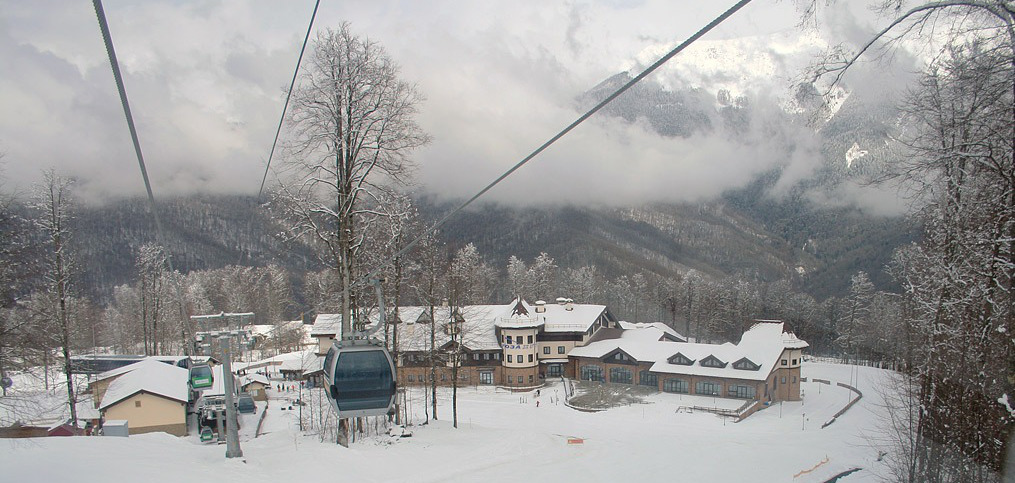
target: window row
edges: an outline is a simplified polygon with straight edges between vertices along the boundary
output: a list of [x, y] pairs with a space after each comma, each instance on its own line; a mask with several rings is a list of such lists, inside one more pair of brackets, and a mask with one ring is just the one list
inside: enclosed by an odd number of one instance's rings
[[[512, 384], [525, 384], [525, 376], [507, 376], [507, 384], [511, 385]], [[527, 377], [529, 385], [534, 383], [534, 376], [530, 374]]]
[[533, 342], [533, 336], [528, 334], [526, 343], [525, 338], [527, 336], [520, 336], [514, 337], [510, 335], [506, 335], [502, 337], [505, 344], [525, 344], [523, 343], [532, 344]]
[[[723, 385], [720, 381], [701, 380], [696, 382], [694, 389], [694, 394], [699, 395], [723, 396]], [[729, 384], [726, 389], [726, 396], [737, 398], [752, 399], [756, 397], [756, 387], [752, 385]], [[607, 382], [602, 366], [585, 365], [580, 368], [579, 378], [586, 381]], [[677, 393], [686, 394], [690, 392], [688, 380], [677, 378], [667, 378], [663, 380], [662, 391], [670, 393]], [[608, 382], [614, 383], [633, 384], [632, 370], [614, 367], [609, 369], [609, 377]], [[647, 371], [639, 371], [638, 384], [651, 387], [658, 387], [659, 381], [658, 375]]]
[[[565, 350], [565, 346], [557, 346], [557, 354], [562, 354], [560, 355], [566, 354]], [[551, 354], [551, 347], [549, 346], [544, 346], [543, 349], [543, 355], [547, 355]]]
[[[509, 363], [515, 362], [516, 358], [519, 364], [525, 362], [523, 355], [519, 355], [515, 358], [510, 353], [506, 356], [508, 364]], [[532, 354], [528, 354], [527, 357], [528, 362], [534, 362], [534, 357]]]
[[[407, 377], [407, 382], [425, 382], [428, 378], [431, 382], [434, 380], [432, 375], [419, 375], [418, 377], [410, 373]], [[460, 372], [458, 375], [458, 379], [461, 381], [469, 381], [469, 376], [467, 372]], [[440, 381], [446, 381], [449, 379], [449, 375], [445, 373], [441, 373], [439, 377]], [[482, 381], [482, 377], [484, 373], [480, 373], [481, 383]]]

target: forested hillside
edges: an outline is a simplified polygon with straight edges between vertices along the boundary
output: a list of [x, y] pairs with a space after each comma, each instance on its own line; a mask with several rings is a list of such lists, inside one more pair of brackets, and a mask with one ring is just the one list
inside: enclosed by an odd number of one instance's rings
[[[663, 204], [625, 208], [567, 206], [528, 208], [486, 204], [459, 214], [442, 229], [439, 236], [454, 249], [473, 242], [489, 264], [503, 270], [510, 255], [529, 261], [545, 251], [564, 269], [592, 265], [608, 278], [645, 272], [668, 278], [692, 269], [711, 277], [735, 276], [758, 281], [792, 280], [795, 287], [820, 299], [848, 291], [850, 277], [859, 270], [867, 271], [878, 288], [893, 288], [892, 282], [882, 270], [895, 247], [913, 238], [902, 219], [868, 216], [849, 209], [821, 209], [797, 200], [761, 197], [755, 187], [730, 193], [719, 201], [692, 205]], [[250, 197], [219, 196], [167, 200], [162, 206], [169, 247], [176, 269], [184, 272], [236, 265], [263, 266], [273, 262], [289, 270], [297, 280], [304, 271], [321, 269], [310, 250], [298, 244], [287, 244], [274, 237], [265, 210]], [[129, 199], [95, 207], [80, 207], [76, 220], [75, 242], [84, 291], [104, 300], [114, 286], [133, 281], [137, 248], [156, 239], [154, 226], [143, 199]], [[432, 221], [449, 210], [452, 204], [422, 198], [417, 204], [424, 220]]]

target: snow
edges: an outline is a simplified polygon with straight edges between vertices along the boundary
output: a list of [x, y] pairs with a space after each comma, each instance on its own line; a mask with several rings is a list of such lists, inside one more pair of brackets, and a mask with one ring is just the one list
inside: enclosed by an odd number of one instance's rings
[[330, 336], [337, 338], [341, 338], [342, 318], [341, 314], [318, 314], [315, 319], [314, 323], [311, 328], [310, 335], [318, 337], [323, 336]]
[[[877, 387], [890, 379], [887, 370], [805, 362], [803, 375], [833, 380], [832, 386], [804, 382], [805, 401], [771, 406], [738, 423], [708, 413], [675, 411], [689, 397], [663, 393], [650, 396], [645, 403], [593, 413], [578, 412], [564, 406], [557, 398], [563, 391], [559, 384], [542, 388], [540, 396], [505, 392], [486, 387], [459, 389], [460, 428], [450, 427], [450, 400], [445, 390], [439, 399], [441, 420], [421, 427], [424, 402], [420, 390], [410, 390], [411, 438], [365, 437], [346, 449], [312, 435], [300, 435], [296, 427], [296, 411], [280, 410], [280, 402], [297, 394], [272, 392], [263, 436], [253, 439], [251, 432], [264, 407], [259, 403], [257, 415], [245, 415], [240, 429], [244, 458], [225, 459], [225, 446], [198, 443], [196, 435], [180, 438], [158, 433], [119, 438], [87, 437], [0, 441], [0, 462], [6, 481], [49, 481], [70, 480], [81, 483], [134, 480], [175, 483], [209, 477], [224, 481], [267, 482], [331, 479], [340, 474], [343, 481], [411, 481], [418, 482], [469, 481], [709, 481], [728, 482], [751, 481], [820, 482], [839, 472], [856, 467], [865, 468], [844, 481], [870, 481], [881, 469], [876, 450], [867, 441], [881, 432]], [[866, 396], [829, 428], [819, 428], [851, 395], [833, 383], [853, 381]], [[567, 444], [570, 437], [583, 438], [582, 444]]]
[[845, 155], [847, 166], [846, 164], [848, 170], [856, 160], [861, 158], [868, 154], [868, 151], [861, 149], [858, 143], [854, 142], [852, 146], [848, 149]]
[[133, 367], [133, 369], [115, 379], [106, 390], [99, 406], [100, 411], [128, 397], [141, 391], [159, 395], [186, 403], [189, 399], [189, 370], [172, 365], [163, 363], [153, 359], [147, 359], [127, 367]]
[[[623, 332], [620, 338], [596, 341], [572, 350], [570, 356], [600, 358], [618, 349], [640, 362], [654, 362], [651, 368], [652, 372], [750, 380], [766, 380], [785, 349], [802, 349], [809, 345], [790, 333], [784, 333], [784, 324], [780, 322], [764, 321], [756, 324], [744, 333], [739, 344], [720, 344], [690, 343], [659, 340], [664, 331], [654, 326], [635, 327], [629, 324], [630, 329]], [[745, 357], [760, 367], [757, 371], [736, 369], [733, 363]], [[722, 368], [701, 366], [700, 361], [711, 355], [728, 365]], [[667, 360], [678, 353], [695, 362], [691, 365], [670, 364]]]

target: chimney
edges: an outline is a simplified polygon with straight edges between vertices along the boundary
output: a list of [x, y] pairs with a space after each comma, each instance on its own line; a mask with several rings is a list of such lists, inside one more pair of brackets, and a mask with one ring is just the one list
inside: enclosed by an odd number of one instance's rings
[[572, 311], [573, 309], [573, 299], [567, 298], [565, 301], [564, 307], [566, 311]]
[[538, 313], [543, 313], [547, 310], [545, 306], [546, 302], [542, 300], [537, 300], [535, 303], [535, 312]]

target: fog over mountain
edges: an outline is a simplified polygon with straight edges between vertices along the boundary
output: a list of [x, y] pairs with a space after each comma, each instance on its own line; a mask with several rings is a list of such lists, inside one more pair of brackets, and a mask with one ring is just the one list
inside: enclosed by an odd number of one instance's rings
[[[639, 87], [640, 94], [675, 96], [651, 107], [651, 97], [617, 101], [650, 108], [642, 114], [594, 117], [487, 196], [500, 203], [597, 203], [619, 206], [648, 202], [698, 202], [747, 185], [763, 172], [781, 170], [780, 189], [819, 175], [826, 163], [845, 162], [845, 150], [816, 137], [803, 118], [808, 106], [796, 100], [803, 69], [825, 49], [840, 42], [855, 43], [874, 28], [874, 20], [862, 9], [840, 4], [821, 11], [818, 21], [802, 29], [793, 2], [753, 3], [676, 58]], [[417, 153], [416, 190], [450, 198], [469, 196], [577, 116], [596, 85], [649, 63], [716, 15], [724, 6], [649, 1], [641, 2], [576, 2], [549, 7], [539, 2], [495, 6], [442, 1], [425, 5], [386, 3], [323, 5], [314, 28], [321, 29], [345, 21], [383, 46], [429, 99], [421, 106], [420, 122], [435, 140]], [[312, 5], [211, 2], [192, 6], [126, 1], [105, 6], [157, 195], [208, 193], [252, 194], [259, 185], [283, 96]], [[24, 187], [38, 177], [39, 167], [54, 166], [62, 174], [78, 177], [79, 194], [87, 200], [103, 200], [144, 192], [92, 11], [82, 3], [41, 10], [30, 4], [12, 1], [0, 9], [0, 49], [9, 67], [1, 75], [0, 107], [12, 114], [0, 122], [0, 143], [8, 186]], [[843, 107], [871, 85], [858, 69], [833, 94]], [[853, 187], [813, 197], [846, 205], [871, 199]], [[877, 150], [850, 131], [834, 142], [869, 154]], [[681, 124], [685, 113], [711, 129]], [[689, 105], [667, 112], [678, 97]], [[906, 72], [905, 61], [892, 68]]]

